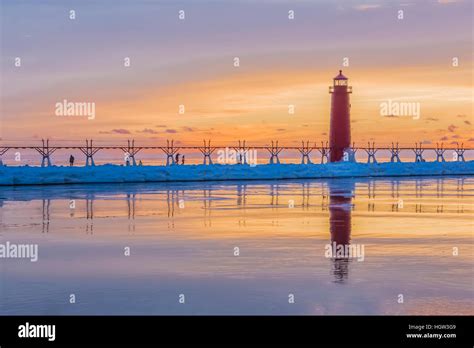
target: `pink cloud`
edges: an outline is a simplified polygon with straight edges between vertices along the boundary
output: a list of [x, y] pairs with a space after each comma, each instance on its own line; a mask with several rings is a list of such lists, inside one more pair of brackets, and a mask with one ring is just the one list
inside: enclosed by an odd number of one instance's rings
[[125, 129], [113, 129], [110, 131], [101, 131], [98, 133], [103, 134], [131, 134], [131, 132], [129, 130]]
[[158, 134], [159, 133], [155, 131], [155, 130], [147, 128], [143, 129], [142, 131], [138, 131], [138, 133], [154, 134]]

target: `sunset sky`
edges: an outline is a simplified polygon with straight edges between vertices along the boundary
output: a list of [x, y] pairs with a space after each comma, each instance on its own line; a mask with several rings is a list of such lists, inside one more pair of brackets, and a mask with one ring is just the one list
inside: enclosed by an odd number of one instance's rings
[[[176, 139], [185, 144], [200, 144], [203, 138], [226, 144], [243, 138], [254, 144], [264, 144], [275, 138], [288, 145], [305, 140], [320, 141], [328, 138], [330, 97], [327, 89], [341, 68], [353, 87], [351, 98], [352, 139], [362, 144], [370, 140], [385, 144], [394, 140], [410, 145], [417, 141], [448, 144], [459, 141], [473, 148], [474, 138], [472, 134], [473, 112], [472, 1], [441, 0], [437, 1], [355, 1], [265, 0], [125, 1], [121, 0], [81, 1], [26, 1], [3, 0], [1, 8], [1, 102], [0, 134], [3, 143], [25, 142], [32, 143], [42, 138], [74, 143], [89, 137], [110, 144], [134, 138], [144, 143], [162, 143], [167, 139]], [[96, 118], [90, 121], [85, 117], [59, 117], [55, 115], [55, 104], [64, 100], [75, 102], [95, 102]], [[420, 103], [421, 115], [418, 120], [406, 116], [384, 117], [380, 115], [380, 103], [388, 100]], [[179, 10], [185, 10], [185, 21], [178, 18]], [[295, 114], [288, 114], [289, 104], [295, 105]], [[295, 12], [294, 20], [287, 19], [289, 9]], [[131, 67], [124, 67], [124, 58], [129, 56]], [[21, 67], [15, 67], [15, 57], [21, 57]], [[240, 67], [234, 67], [234, 57], [240, 58]], [[180, 103], [185, 106], [185, 114], [178, 113]], [[349, 58], [349, 67], [343, 66], [343, 57]], [[70, 20], [70, 10], [75, 10], [76, 18]], [[403, 19], [397, 19], [399, 9], [403, 11]], [[460, 65], [452, 66], [454, 56]]]

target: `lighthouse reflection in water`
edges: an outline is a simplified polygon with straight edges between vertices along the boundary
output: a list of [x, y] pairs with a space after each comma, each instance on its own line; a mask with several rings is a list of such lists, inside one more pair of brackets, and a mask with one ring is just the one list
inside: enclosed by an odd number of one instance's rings
[[354, 259], [360, 261], [364, 261], [364, 245], [351, 245], [351, 223], [352, 200], [354, 189], [354, 183], [352, 182], [342, 184], [332, 180], [329, 184], [329, 210], [330, 230], [331, 244], [326, 246], [326, 256], [333, 260], [333, 273], [337, 282], [342, 282], [348, 277], [349, 269], [349, 262]]
[[[472, 306], [472, 228], [474, 179], [470, 177], [440, 177], [436, 178], [416, 178], [346, 179], [196, 183], [58, 186], [26, 188], [0, 188], [0, 225], [3, 242], [38, 244], [38, 261], [7, 259], [2, 260], [2, 288], [0, 294], [0, 314], [36, 315], [41, 314], [385, 314], [470, 314]], [[401, 306], [396, 300], [401, 292], [408, 300]], [[75, 294], [76, 304], [69, 304], [69, 294]], [[180, 293], [185, 296], [185, 303], [179, 303]]]

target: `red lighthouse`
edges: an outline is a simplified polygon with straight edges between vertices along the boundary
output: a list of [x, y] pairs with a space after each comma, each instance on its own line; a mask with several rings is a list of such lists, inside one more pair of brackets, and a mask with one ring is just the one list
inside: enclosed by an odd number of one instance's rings
[[343, 157], [344, 150], [349, 148], [351, 139], [350, 128], [350, 105], [349, 94], [352, 93], [352, 87], [348, 85], [348, 78], [342, 75], [342, 70], [339, 70], [339, 74], [333, 80], [333, 86], [329, 86], [329, 93], [332, 94], [331, 103], [330, 134], [330, 162], [335, 162], [340, 161]]

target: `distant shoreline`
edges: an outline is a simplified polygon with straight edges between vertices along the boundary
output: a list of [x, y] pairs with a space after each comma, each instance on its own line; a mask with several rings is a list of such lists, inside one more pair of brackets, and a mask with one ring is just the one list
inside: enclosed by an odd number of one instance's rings
[[58, 166], [42, 167], [20, 166], [11, 167], [5, 166], [0, 167], [0, 186], [45, 185], [76, 184], [166, 182], [217, 181], [252, 180], [320, 179], [325, 178], [376, 177], [440, 176], [445, 175], [474, 175], [474, 161], [460, 162], [381, 163], [373, 164], [344, 162], [324, 164], [267, 164], [254, 166], [244, 165], [182, 165], [160, 166], [124, 166], [110, 164], [86, 167], [76, 167]]

